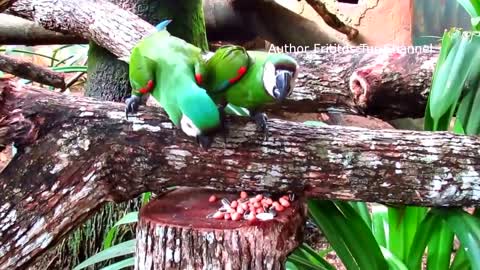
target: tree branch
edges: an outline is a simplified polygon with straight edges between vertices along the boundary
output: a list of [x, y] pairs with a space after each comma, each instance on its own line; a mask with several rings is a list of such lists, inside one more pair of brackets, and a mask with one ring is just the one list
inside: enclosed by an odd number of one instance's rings
[[[324, 112], [334, 108], [353, 113], [367, 114], [384, 119], [390, 119], [408, 117], [422, 117], [423, 115], [434, 65], [438, 56], [438, 49], [414, 53], [402, 53], [383, 51], [369, 51], [364, 48], [333, 47], [328, 49], [312, 48], [308, 51], [291, 53], [299, 62], [301, 69], [297, 87], [289, 101], [273, 109], [295, 112]], [[10, 12], [35, 21], [50, 30], [64, 32], [81, 36], [86, 39], [90, 39], [122, 58], [127, 59], [131, 49], [141, 38], [154, 31], [154, 27], [133, 14], [123, 10], [108, 2], [85, 0], [82, 5], [77, 5], [74, 1], [60, 0], [41, 0], [33, 2], [29, 0], [19, 0], [11, 7]], [[296, 48], [283, 48], [288, 51]]]
[[27, 45], [31, 46], [38, 45], [61, 44], [80, 44], [87, 43], [86, 40], [73, 35], [66, 35], [56, 32], [47, 30], [35, 23], [31, 21], [7, 14], [2, 13], [0, 16], [0, 44], [9, 45]]
[[65, 83], [64, 79], [63, 74], [56, 72], [44, 67], [33, 64], [33, 63], [14, 58], [6, 55], [0, 54], [0, 70], [22, 78], [31, 80], [39, 83], [48, 85], [56, 87], [56, 88], [65, 89]]
[[358, 35], [358, 30], [349, 26], [345, 24], [332, 13], [328, 10], [324, 3], [319, 0], [305, 0], [322, 18], [326, 24], [347, 36], [349, 40], [354, 40]]
[[195, 186], [210, 187], [220, 190], [283, 191], [290, 190], [311, 197], [327, 199], [354, 200], [398, 204], [411, 204], [429, 206], [453, 206], [478, 204], [480, 200], [480, 184], [478, 180], [480, 171], [480, 141], [478, 137], [459, 136], [448, 133], [411, 132], [392, 130], [371, 130], [333, 126], [318, 128], [280, 120], [269, 121], [271, 138], [266, 141], [255, 130], [255, 124], [237, 120], [231, 126], [232, 132], [225, 145], [219, 137], [207, 153], [178, 132], [158, 108], [144, 108], [138, 116], [125, 121], [123, 104], [98, 101], [81, 97], [67, 96], [31, 87], [22, 87], [3, 79], [0, 84], [0, 145], [15, 142], [20, 151], [0, 175], [0, 241], [0, 269], [21, 268], [66, 234], [103, 203], [108, 200], [123, 201], [134, 197], [147, 190], [157, 191], [169, 186]]

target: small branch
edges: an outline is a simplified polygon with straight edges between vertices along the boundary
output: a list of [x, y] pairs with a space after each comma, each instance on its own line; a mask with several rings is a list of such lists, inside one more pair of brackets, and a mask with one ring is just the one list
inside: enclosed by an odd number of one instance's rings
[[31, 46], [38, 45], [65, 44], [83, 44], [88, 42], [86, 40], [72, 35], [66, 35], [45, 29], [34, 22], [14, 16], [6, 14], [0, 14], [0, 44], [9, 45], [27, 45]]
[[0, 53], [0, 70], [22, 78], [31, 80], [39, 83], [48, 85], [53, 86], [57, 88], [64, 89], [65, 87], [65, 83], [64, 78], [62, 74], [40, 66], [33, 64], [33, 63], [14, 58]]
[[349, 40], [354, 40], [358, 35], [358, 30], [349, 26], [344, 24], [341, 20], [337, 18], [335, 14], [331, 13], [326, 7], [324, 3], [319, 0], [305, 0], [322, 18], [326, 24], [347, 36]]

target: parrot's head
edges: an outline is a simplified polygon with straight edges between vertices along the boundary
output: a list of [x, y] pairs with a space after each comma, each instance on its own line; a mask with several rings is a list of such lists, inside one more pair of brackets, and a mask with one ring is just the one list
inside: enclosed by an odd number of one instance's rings
[[214, 137], [221, 127], [221, 120], [219, 111], [217, 107], [210, 97], [209, 97], [204, 89], [199, 88], [186, 95], [179, 101], [180, 109], [182, 113], [180, 121], [180, 128], [186, 135], [195, 139], [203, 149], [208, 149], [213, 141]]
[[265, 59], [265, 63], [263, 67], [263, 83], [264, 87], [268, 94], [272, 97], [278, 102], [282, 101], [291, 94], [295, 84], [298, 74], [298, 65], [296, 61], [291, 57], [287, 55], [283, 54], [269, 54], [269, 56]]

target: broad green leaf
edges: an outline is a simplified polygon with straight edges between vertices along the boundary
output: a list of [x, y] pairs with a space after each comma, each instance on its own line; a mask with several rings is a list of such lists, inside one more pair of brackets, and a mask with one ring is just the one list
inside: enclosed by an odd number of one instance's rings
[[103, 242], [103, 250], [107, 249], [112, 246], [114, 239], [115, 239], [118, 232], [118, 226], [131, 223], [134, 223], [138, 221], [138, 211], [134, 211], [126, 214], [121, 219], [116, 222], [108, 232]]
[[462, 6], [472, 18], [480, 16], [480, 6], [477, 0], [458, 0], [456, 1], [462, 5]]
[[382, 254], [380, 249], [369, 228], [362, 219], [348, 203], [342, 202], [337, 202], [313, 200], [309, 200], [308, 205], [310, 215], [322, 231], [337, 254], [341, 259], [347, 269], [386, 269], [388, 266]]
[[388, 245], [387, 240], [388, 238], [386, 234], [386, 229], [388, 229], [388, 208], [382, 205], [374, 205], [372, 208], [372, 232], [377, 242], [380, 246], [387, 247]]
[[472, 35], [468, 32], [463, 32], [460, 39], [455, 43], [445, 62], [440, 67], [438, 75], [432, 85], [430, 109], [432, 118], [436, 120], [440, 118], [451, 109], [454, 104], [456, 104], [461, 94], [470, 69], [473, 64], [471, 61], [476, 50], [471, 46], [472, 42]]
[[[467, 123], [466, 124], [465, 134], [470, 135], [478, 135], [480, 132], [480, 83], [479, 85], [475, 92], [475, 96], [472, 100]], [[480, 75], [480, 70], [479, 73]]]
[[463, 246], [461, 244], [460, 246], [457, 252], [456, 251], [455, 257], [451, 265], [450, 270], [470, 270], [471, 268], [470, 262], [469, 261], [466, 255], [466, 253]]
[[349, 202], [350, 206], [358, 213], [367, 225], [370, 229], [372, 225], [372, 222], [369, 210], [367, 204], [364, 202]]
[[387, 249], [381, 246], [381, 248], [380, 246], [383, 255], [389, 266], [389, 270], [408, 270], [408, 269], [405, 264]]
[[439, 213], [448, 225], [450, 229], [454, 232], [461, 243], [470, 262], [473, 270], [480, 270], [480, 220], [479, 218], [469, 214], [460, 209], [435, 209], [435, 211]]
[[433, 234], [429, 244], [428, 243], [427, 266], [427, 270], [448, 270], [450, 264], [451, 256], [453, 249], [453, 244], [454, 234], [443, 221], [436, 225], [439, 227], [437, 233]]
[[330, 265], [321, 255], [308, 245], [307, 244], [303, 244], [292, 253], [296, 255], [297, 255], [316, 265], [320, 265], [327, 269], [334, 270], [336, 269]]
[[293, 254], [291, 254], [288, 258], [287, 262], [288, 261], [294, 264], [297, 268], [297, 269], [314, 270], [330, 270], [333, 268], [327, 268], [321, 265], [317, 265], [312, 263], [305, 259], [297, 255]]
[[479, 31], [480, 29], [480, 17], [473, 17], [475, 18], [471, 18], [471, 21], [472, 27], [475, 31]]
[[360, 270], [351, 253], [348, 245], [342, 237], [342, 232], [337, 225], [337, 220], [343, 219], [343, 216], [331, 201], [310, 200], [308, 202], [308, 212], [312, 219], [320, 229], [328, 240], [330, 244], [347, 269], [351, 270], [356, 269]]
[[371, 231], [370, 226], [367, 225], [359, 214], [354, 210], [348, 202], [339, 201], [334, 203], [343, 214], [345, 218], [338, 223], [343, 225], [339, 228], [343, 229], [343, 235], [361, 269], [386, 269], [388, 266], [382, 253], [380, 247], [376, 241]]
[[414, 245], [412, 245], [407, 257], [406, 264], [408, 268], [414, 270], [421, 269], [423, 255], [432, 235], [436, 233], [439, 230], [438, 225], [441, 221], [441, 217], [433, 212], [429, 211], [418, 227], [413, 240]]
[[388, 233], [389, 231], [388, 249], [397, 257], [401, 260], [404, 260], [404, 256], [405, 244], [404, 232], [405, 228], [402, 224], [403, 222], [403, 218], [405, 214], [405, 206], [396, 207], [390, 206], [388, 209], [388, 222], [389, 226]]
[[116, 270], [123, 269], [129, 267], [134, 266], [135, 262], [135, 258], [133, 256], [132, 258], [128, 258], [110, 265], [101, 269], [102, 270]]
[[75, 267], [73, 270], [77, 270], [82, 269], [100, 262], [122, 256], [134, 253], [136, 240], [134, 239], [119, 244], [111, 247], [100, 252], [90, 257]]
[[296, 266], [295, 263], [292, 262], [287, 259], [285, 266], [285, 269], [288, 270], [302, 270]]

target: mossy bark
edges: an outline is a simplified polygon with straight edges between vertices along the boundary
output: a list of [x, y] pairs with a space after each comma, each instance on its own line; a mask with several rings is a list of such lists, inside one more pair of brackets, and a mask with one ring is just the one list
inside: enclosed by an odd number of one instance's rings
[[[112, 2], [122, 7], [122, 8], [131, 10], [145, 20], [154, 25], [166, 19], [170, 19], [174, 20], [168, 25], [168, 30], [171, 34], [181, 38], [205, 50], [208, 50], [202, 1], [198, 0], [185, 0], [181, 1], [167, 0], [161, 0], [157, 1], [149, 0], [112, 0]], [[116, 101], [122, 101], [131, 91], [128, 79], [128, 65], [120, 60], [103, 48], [95, 44], [91, 43], [88, 57], [88, 82], [85, 95], [105, 100]]]

